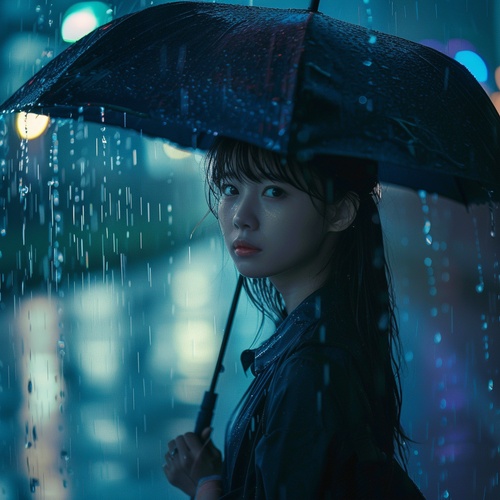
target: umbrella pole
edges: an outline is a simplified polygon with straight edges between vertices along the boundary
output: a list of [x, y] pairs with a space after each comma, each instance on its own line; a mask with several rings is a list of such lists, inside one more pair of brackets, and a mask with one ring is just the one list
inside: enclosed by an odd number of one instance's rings
[[238, 279], [231, 306], [228, 316], [220, 349], [211, 384], [209, 390], [205, 392], [201, 406], [197, 418], [194, 433], [200, 437], [203, 429], [210, 426], [212, 420], [217, 397], [215, 390], [219, 374], [223, 371], [223, 360], [228, 342], [237, 306], [243, 283], [243, 277], [241, 274]]
[[311, 0], [311, 2], [308, 10], [314, 12], [318, 12], [318, 11], [320, 0]]

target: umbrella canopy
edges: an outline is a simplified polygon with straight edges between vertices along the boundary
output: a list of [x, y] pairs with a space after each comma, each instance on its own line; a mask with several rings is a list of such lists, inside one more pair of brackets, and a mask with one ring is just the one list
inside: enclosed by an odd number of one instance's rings
[[305, 10], [290, 10], [196, 2], [177, 2], [152, 7], [113, 21], [80, 40], [48, 64], [0, 107], [3, 112], [24, 110], [59, 117], [72, 117], [137, 129], [149, 135], [163, 137], [183, 147], [207, 148], [219, 133], [306, 161], [315, 154], [351, 156], [378, 160], [381, 181], [435, 192], [467, 204], [500, 200], [500, 117], [484, 91], [464, 66], [431, 48]]

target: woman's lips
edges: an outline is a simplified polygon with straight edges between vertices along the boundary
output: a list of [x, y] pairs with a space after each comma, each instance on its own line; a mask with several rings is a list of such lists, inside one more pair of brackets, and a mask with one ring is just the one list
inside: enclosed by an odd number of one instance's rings
[[261, 249], [250, 244], [244, 241], [236, 240], [233, 245], [235, 254], [241, 257], [246, 257], [254, 255], [262, 251]]

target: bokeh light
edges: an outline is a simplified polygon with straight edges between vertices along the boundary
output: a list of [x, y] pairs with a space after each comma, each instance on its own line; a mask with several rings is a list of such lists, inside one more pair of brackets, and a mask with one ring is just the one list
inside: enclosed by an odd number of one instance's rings
[[62, 37], [65, 42], [72, 43], [78, 40], [100, 26], [112, 20], [113, 11], [108, 4], [101, 2], [82, 2], [73, 5], [64, 13], [61, 30]]
[[48, 116], [31, 113], [17, 113], [15, 123], [16, 132], [20, 138], [30, 140], [40, 137], [47, 129], [51, 120]]
[[[4, 451], [0, 455], [0, 498], [39, 498], [70, 500], [166, 498], [180, 500], [186, 497], [167, 484], [161, 467], [168, 439], [193, 428], [202, 396], [209, 385], [237, 277], [214, 218], [207, 211], [203, 181], [203, 155], [197, 150], [181, 151], [172, 144], [105, 123], [100, 124], [21, 113], [0, 118], [0, 296], [0, 432]], [[380, 211], [394, 278], [403, 349], [403, 426], [411, 439], [409, 473], [429, 500], [500, 499], [498, 477], [500, 451], [499, 400], [499, 282], [498, 237], [491, 238], [492, 227], [498, 229], [498, 211], [492, 207], [465, 207], [425, 192], [415, 193], [384, 185]], [[385, 31], [431, 46], [466, 66], [482, 83], [500, 113], [500, 60], [498, 56], [500, 3], [471, 2], [463, 9], [455, 2], [387, 2], [336, 0], [322, 0], [320, 8], [325, 14]], [[154, 4], [170, 1], [99, 2], [18, 0], [2, 3], [3, 40], [0, 44], [2, 102], [70, 44], [110, 20]], [[257, 337], [260, 317], [242, 293], [217, 391], [219, 395], [213, 425], [213, 442], [221, 449], [228, 418], [253, 377], [242, 370], [240, 351], [259, 344], [274, 329], [268, 322]], [[284, 0], [214, 0], [218, 2], [284, 7]], [[287, 0], [286, 8], [306, 8], [310, 0]], [[373, 35], [366, 42], [369, 49], [381, 40]], [[128, 57], [130, 44], [122, 44]]]
[[163, 149], [166, 155], [170, 158], [175, 160], [179, 160], [184, 159], [190, 156], [191, 154], [190, 152], [177, 148], [167, 143], [163, 143]]
[[456, 53], [454, 57], [457, 61], [464, 65], [478, 81], [478, 82], [483, 83], [488, 80], [488, 71], [487, 66], [485, 62], [480, 55], [473, 51], [469, 50], [463, 50]]
[[[494, 105], [499, 113], [500, 115], [500, 91], [497, 91], [492, 93], [491, 98]], [[498, 89], [500, 89], [500, 66], [496, 68], [495, 73], [495, 82]]]
[[425, 39], [420, 41], [421, 44], [439, 51], [454, 59], [466, 67], [479, 83], [483, 83], [487, 82], [489, 75], [487, 63], [472, 43], [468, 40], [460, 38], [453, 38], [444, 43], [435, 39]]

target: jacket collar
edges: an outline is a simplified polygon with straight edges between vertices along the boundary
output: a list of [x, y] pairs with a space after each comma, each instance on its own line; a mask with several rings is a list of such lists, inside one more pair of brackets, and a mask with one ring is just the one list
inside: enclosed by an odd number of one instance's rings
[[328, 287], [323, 287], [310, 295], [286, 317], [278, 327], [275, 333], [258, 348], [243, 351], [241, 358], [242, 365], [246, 372], [249, 367], [254, 375], [256, 375], [264, 370], [281, 356], [291, 345], [299, 340], [305, 331], [316, 325], [322, 316], [322, 303], [328, 304], [327, 298], [331, 300], [332, 290]]

